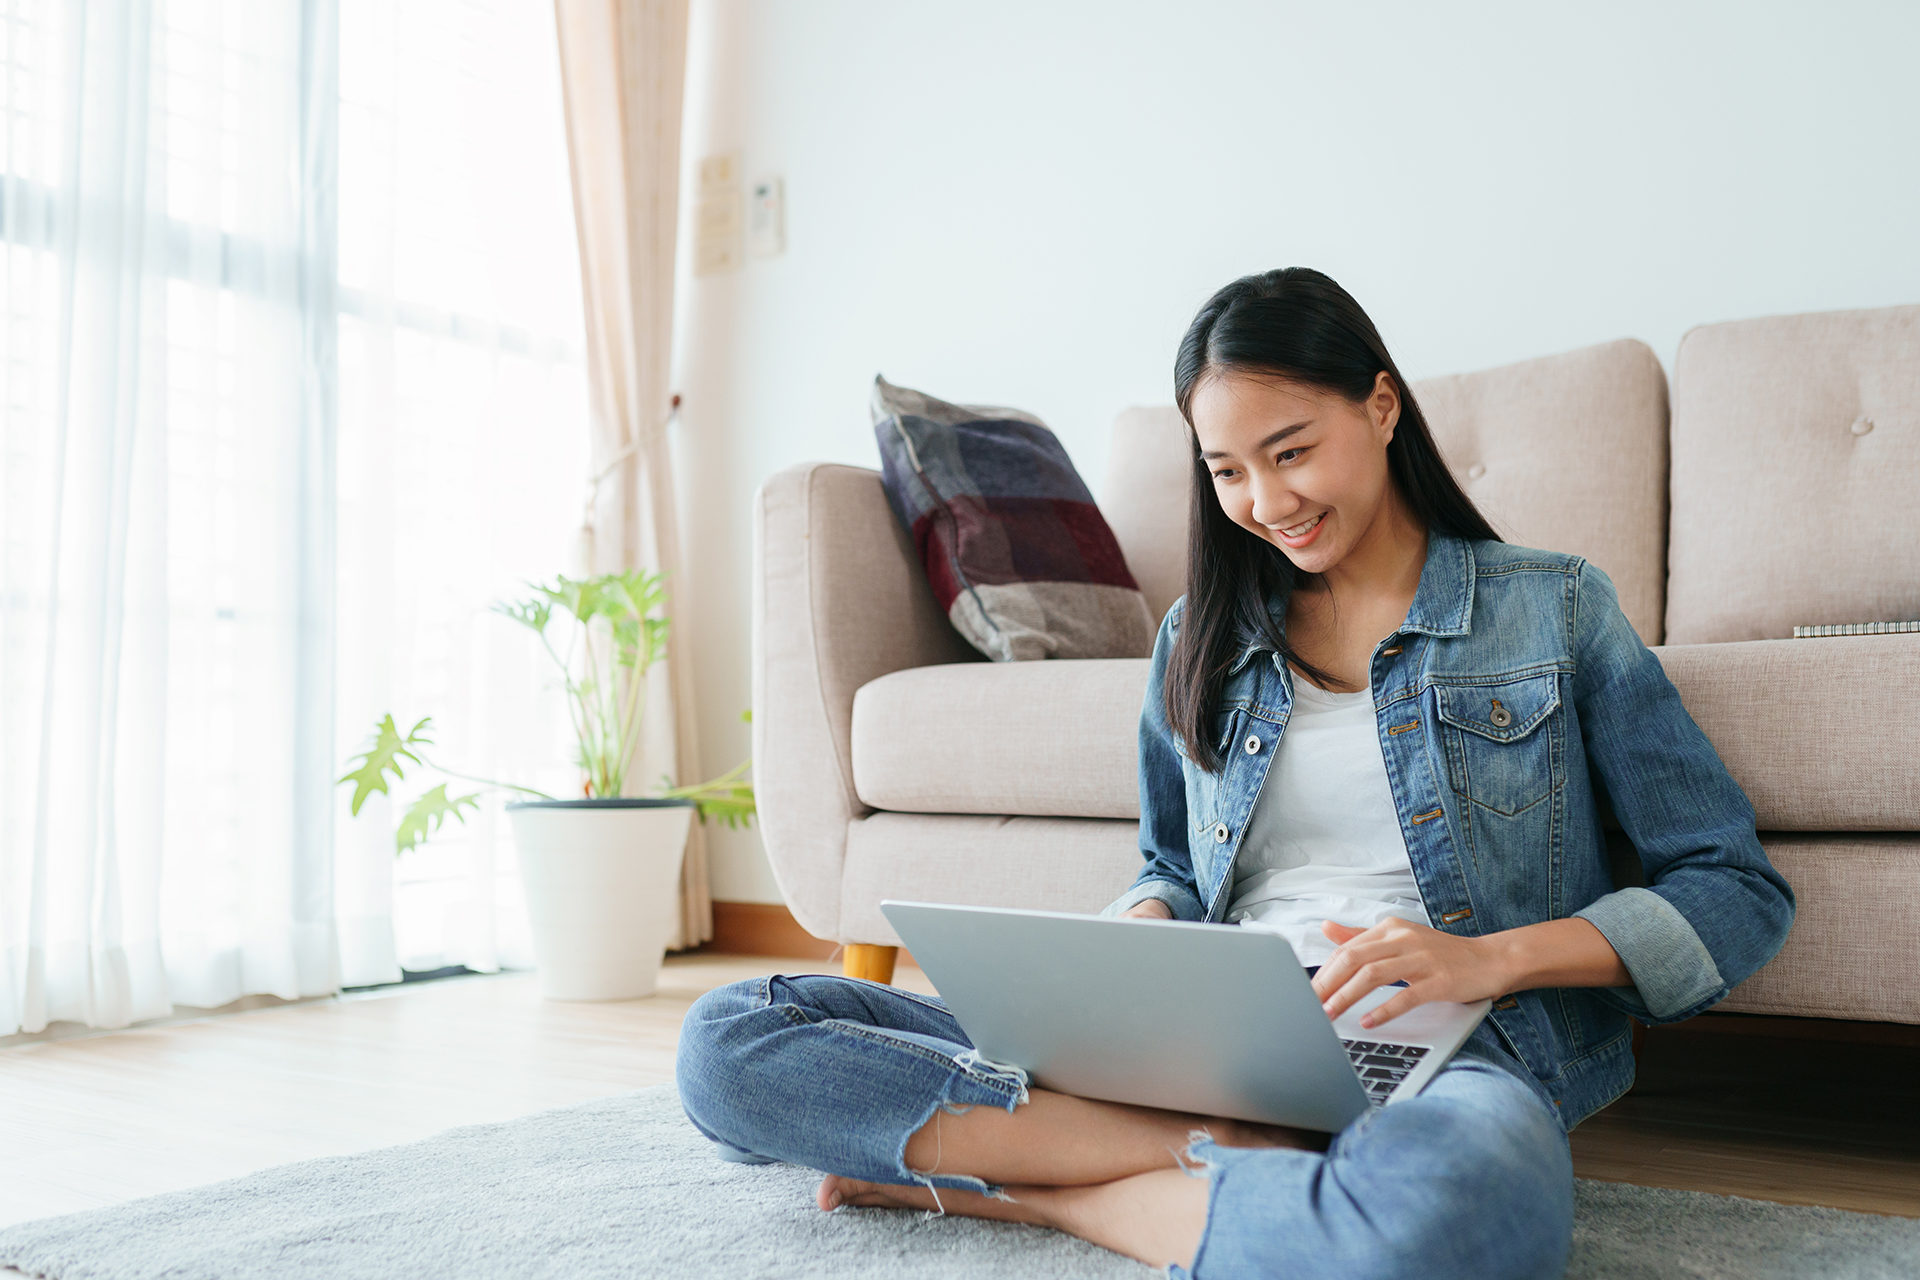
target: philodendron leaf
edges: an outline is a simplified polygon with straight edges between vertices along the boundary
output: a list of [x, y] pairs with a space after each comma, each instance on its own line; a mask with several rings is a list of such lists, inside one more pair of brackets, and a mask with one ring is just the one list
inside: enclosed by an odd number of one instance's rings
[[638, 644], [641, 626], [640, 620], [633, 618], [622, 618], [612, 621], [611, 630], [616, 646], [616, 663], [623, 668], [632, 668], [638, 656]]
[[564, 575], [557, 575], [553, 584], [528, 584], [533, 590], [546, 599], [550, 606], [564, 609], [580, 621], [585, 622], [591, 618], [594, 607], [594, 592], [589, 582], [572, 579]]
[[[742, 827], [749, 823], [755, 812], [755, 805], [751, 795], [730, 794], [725, 796], [715, 795], [710, 798], [704, 797], [696, 800], [697, 807], [703, 820], [710, 817], [720, 820], [730, 827]], [[737, 793], [741, 788], [730, 789]]]
[[543, 634], [550, 620], [552, 607], [549, 599], [531, 598], [514, 601], [499, 602], [493, 605], [493, 611], [520, 622], [537, 633]]
[[673, 787], [667, 774], [660, 775], [662, 789], [661, 794], [679, 796], [694, 800], [698, 817], [703, 823], [709, 818], [714, 818], [736, 828], [747, 825], [757, 812], [752, 784], [748, 782], [713, 782], [686, 787]]
[[416, 764], [422, 763], [407, 747], [432, 744], [432, 739], [425, 734], [431, 723], [430, 717], [424, 717], [402, 738], [390, 713], [376, 724], [373, 743], [359, 758], [361, 765], [339, 779], [337, 784], [355, 782], [356, 788], [351, 803], [351, 814], [356, 817], [365, 801], [374, 791], [390, 795], [386, 774], [390, 772], [395, 780], [404, 778], [404, 771], [399, 761], [403, 758]]
[[464, 823], [463, 807], [478, 810], [478, 793], [449, 797], [446, 784], [441, 784], [416, 799], [403, 818], [396, 832], [397, 852], [402, 853], [422, 843], [450, 817]]
[[631, 669], [637, 664], [643, 669], [652, 661], [658, 647], [651, 633], [665, 628], [666, 620], [650, 618], [651, 611], [665, 600], [664, 576], [636, 570], [601, 575], [584, 585], [591, 590], [583, 602], [583, 619], [589, 616], [605, 619], [615, 642], [615, 660], [619, 666]]
[[646, 654], [640, 663], [643, 671], [664, 656], [666, 641], [670, 620], [665, 618], [649, 618], [645, 620]]
[[663, 578], [640, 570], [628, 571], [606, 575], [595, 581], [599, 588], [598, 601], [602, 611], [610, 620], [643, 618], [664, 599]]

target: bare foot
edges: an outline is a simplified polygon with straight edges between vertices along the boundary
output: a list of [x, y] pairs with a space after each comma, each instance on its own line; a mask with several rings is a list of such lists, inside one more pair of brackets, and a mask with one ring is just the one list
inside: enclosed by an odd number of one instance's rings
[[1008, 1186], [1016, 1201], [1002, 1201], [959, 1188], [940, 1188], [938, 1206], [925, 1184], [886, 1184], [826, 1175], [816, 1190], [816, 1201], [822, 1210], [832, 1210], [836, 1193], [841, 1205], [874, 1206], [936, 1210], [944, 1206], [946, 1213], [1020, 1222], [1057, 1229], [1163, 1270], [1171, 1260], [1190, 1268], [1200, 1242], [1209, 1205], [1209, 1183], [1169, 1167], [1098, 1184], [1074, 1186]]
[[[983, 1217], [1051, 1226], [1055, 1224], [1039, 1202], [1050, 1189], [1022, 1188], [1022, 1192], [1036, 1193], [1023, 1201], [1004, 1201], [961, 1188], [943, 1187], [939, 1189], [939, 1204], [935, 1200], [933, 1192], [923, 1184], [905, 1185], [863, 1181], [828, 1173], [816, 1188], [816, 1202], [822, 1210], [829, 1211], [841, 1205], [921, 1209], [975, 1217]], [[840, 1196], [838, 1206], [833, 1198]], [[1020, 1194], [1010, 1189], [1008, 1194]]]
[[829, 1174], [817, 1185], [816, 1200], [822, 1210], [830, 1211], [841, 1204], [864, 1206], [905, 1207], [922, 1207], [909, 1197], [909, 1193], [918, 1192], [926, 1208], [934, 1207], [924, 1188], [917, 1185], [911, 1187], [865, 1181]]

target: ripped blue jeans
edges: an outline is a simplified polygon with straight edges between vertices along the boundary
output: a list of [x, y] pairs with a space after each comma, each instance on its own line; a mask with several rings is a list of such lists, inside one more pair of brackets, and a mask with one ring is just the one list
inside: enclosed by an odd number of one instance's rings
[[[1210, 1182], [1205, 1226], [1190, 1268], [1168, 1263], [1169, 1280], [1238, 1280], [1249, 1277], [1420, 1277], [1424, 1280], [1554, 1280], [1565, 1271], [1572, 1233], [1573, 1179], [1569, 1142], [1548, 1093], [1483, 1022], [1418, 1096], [1367, 1112], [1333, 1136], [1324, 1152], [1288, 1147], [1218, 1147], [1205, 1127], [1191, 1129], [1183, 1152], [1169, 1146], [1169, 1163]], [[784, 1161], [863, 1181], [928, 1187], [939, 1207], [939, 1188], [959, 1188], [1010, 1201], [1005, 1188], [970, 1175], [914, 1170], [904, 1162], [908, 1141], [939, 1109], [954, 1114], [985, 1103], [1011, 1112], [1029, 1097], [1025, 1070], [983, 1059], [940, 999], [873, 982], [827, 974], [773, 974], [712, 988], [695, 1001], [683, 1022], [676, 1062], [676, 1083], [686, 1115], [722, 1158], [751, 1162]]]

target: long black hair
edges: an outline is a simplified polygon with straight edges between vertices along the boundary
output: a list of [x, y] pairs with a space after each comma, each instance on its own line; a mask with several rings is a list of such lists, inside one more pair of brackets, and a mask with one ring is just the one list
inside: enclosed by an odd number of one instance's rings
[[1180, 343], [1175, 366], [1175, 400], [1189, 428], [1192, 460], [1186, 597], [1178, 636], [1170, 653], [1164, 679], [1167, 720], [1200, 768], [1218, 773], [1225, 761], [1210, 732], [1210, 715], [1241, 646], [1235, 640], [1239, 624], [1246, 623], [1284, 658], [1325, 688], [1347, 684], [1298, 657], [1267, 610], [1267, 597], [1277, 589], [1286, 600], [1299, 573], [1283, 551], [1233, 521], [1221, 507], [1193, 425], [1190, 400], [1201, 377], [1231, 371], [1276, 376], [1362, 404], [1375, 392], [1379, 371], [1388, 372], [1402, 405], [1387, 451], [1389, 477], [1415, 518], [1432, 528], [1470, 539], [1502, 540], [1456, 482], [1434, 445], [1425, 417], [1367, 314], [1341, 286], [1319, 270], [1292, 266], [1242, 277], [1221, 288], [1202, 306]]

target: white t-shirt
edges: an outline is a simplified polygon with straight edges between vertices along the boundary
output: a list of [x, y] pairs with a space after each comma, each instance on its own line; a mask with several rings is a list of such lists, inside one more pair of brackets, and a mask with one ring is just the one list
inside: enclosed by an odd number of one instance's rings
[[1294, 673], [1294, 706], [1252, 812], [1237, 858], [1227, 922], [1276, 930], [1287, 937], [1305, 968], [1323, 964], [1337, 945], [1320, 930], [1325, 919], [1365, 929], [1391, 915], [1431, 925], [1415, 879], [1387, 779], [1370, 690], [1338, 693], [1321, 689]]

